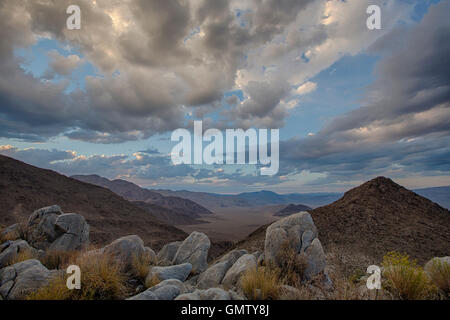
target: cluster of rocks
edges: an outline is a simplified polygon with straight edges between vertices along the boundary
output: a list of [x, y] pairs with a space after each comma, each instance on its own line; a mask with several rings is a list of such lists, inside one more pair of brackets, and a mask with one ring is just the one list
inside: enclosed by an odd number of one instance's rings
[[[183, 241], [166, 244], [157, 254], [150, 248], [145, 246], [141, 238], [135, 235], [126, 236], [118, 239], [102, 248], [85, 253], [95, 255], [107, 254], [116, 258], [119, 262], [123, 272], [131, 277], [136, 259], [148, 262], [147, 283], [157, 278], [158, 284], [147, 289], [142, 286], [137, 287], [138, 294], [128, 299], [135, 300], [185, 300], [244, 299], [240, 286], [240, 278], [248, 270], [256, 268], [260, 263], [277, 263], [277, 253], [286, 239], [295, 239], [289, 243], [298, 255], [304, 255], [308, 260], [307, 278], [323, 272], [326, 264], [322, 247], [317, 237], [317, 231], [310, 215], [304, 212], [280, 220], [269, 227], [267, 231], [264, 252], [256, 252], [250, 253], [245, 250], [233, 250], [208, 266], [208, 253], [211, 243], [208, 237], [203, 233], [193, 232]], [[20, 299], [48, 283], [53, 276], [60, 271], [48, 269], [37, 259], [48, 250], [69, 251], [83, 249], [89, 242], [89, 226], [81, 215], [74, 213], [63, 213], [60, 207], [55, 205], [37, 210], [31, 214], [25, 226], [17, 224], [6, 228], [0, 236], [9, 240], [0, 245], [0, 299]], [[10, 265], [22, 251], [28, 251], [36, 258]]]
[[89, 243], [89, 226], [82, 215], [74, 213], [63, 213], [59, 206], [55, 205], [35, 210], [24, 225], [15, 224], [5, 229], [0, 235], [4, 239], [9, 239], [0, 244], [0, 299], [20, 299], [24, 298], [29, 294], [43, 286], [47, 285], [49, 281], [59, 271], [53, 270], [48, 270], [38, 259], [31, 259], [11, 265], [20, 253], [27, 253], [33, 257], [38, 258], [44, 255], [46, 250], [63, 251], [70, 251], [82, 249]]
[[162, 281], [158, 284], [130, 298], [134, 300], [154, 300], [158, 299], [193, 300], [228, 300], [245, 299], [240, 286], [240, 280], [243, 274], [263, 263], [283, 264], [278, 253], [287, 242], [294, 254], [304, 257], [306, 262], [306, 267], [303, 279], [308, 280], [319, 274], [324, 274], [326, 283], [331, 286], [331, 281], [326, 277], [325, 268], [326, 264], [325, 255], [321, 244], [317, 236], [317, 230], [309, 213], [301, 212], [278, 221], [267, 228], [264, 252], [256, 252], [250, 253], [245, 250], [234, 250], [226, 254], [209, 266], [207, 260], [210, 241], [206, 235], [198, 232], [194, 232], [182, 242], [173, 242], [165, 245], [156, 256], [160, 266], [150, 267], [147, 277], [149, 281], [156, 278]]
[[[118, 260], [124, 274], [131, 278], [136, 275], [135, 265], [136, 259], [148, 263], [146, 283], [158, 283], [147, 289], [142, 285], [136, 285], [136, 294], [128, 300], [245, 300], [240, 281], [243, 274], [261, 264], [283, 265], [285, 257], [279, 253], [288, 247], [290, 254], [302, 259], [306, 263], [302, 279], [308, 281], [320, 274], [324, 285], [333, 286], [326, 273], [326, 258], [315, 225], [309, 213], [301, 212], [277, 221], [268, 227], [266, 233], [264, 252], [249, 252], [237, 249], [229, 252], [208, 266], [208, 253], [211, 243], [208, 237], [203, 233], [193, 232], [183, 241], [168, 243], [156, 254], [150, 247], [146, 247], [139, 236], [131, 235], [120, 238], [102, 248], [84, 253], [90, 255], [108, 254]], [[73, 213], [64, 214], [59, 206], [51, 206], [34, 211], [25, 226], [16, 224], [5, 229], [1, 235], [3, 239], [10, 239], [0, 244], [0, 299], [24, 299], [31, 293], [46, 285], [60, 270], [49, 270], [37, 259], [48, 250], [67, 251], [83, 249], [89, 242], [89, 226], [81, 215]], [[23, 251], [28, 251], [36, 258], [13, 264], [15, 258]], [[287, 296], [295, 296], [297, 289], [285, 285], [281, 287]]]

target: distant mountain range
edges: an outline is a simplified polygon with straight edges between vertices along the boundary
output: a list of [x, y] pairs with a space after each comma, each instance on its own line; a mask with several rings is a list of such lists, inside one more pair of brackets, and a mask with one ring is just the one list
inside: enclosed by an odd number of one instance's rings
[[159, 220], [167, 223], [173, 225], [195, 224], [202, 223], [201, 215], [213, 214], [211, 211], [193, 201], [175, 196], [164, 196], [157, 192], [142, 188], [135, 184], [121, 179], [111, 180], [95, 175], [77, 175], [71, 177], [77, 180], [96, 185], [106, 188], [134, 203], [141, 208], [149, 212]]
[[[399, 185], [387, 178], [379, 177], [346, 192], [342, 198], [331, 204], [309, 211], [318, 229], [320, 240], [324, 246], [326, 252], [333, 252], [334, 256], [344, 260], [348, 269], [365, 268], [371, 264], [379, 262], [386, 253], [390, 251], [405, 252], [422, 263], [435, 256], [447, 256], [450, 251], [450, 211], [427, 199]], [[252, 250], [263, 250], [265, 231], [267, 226], [262, 226], [246, 238], [235, 246], [239, 248], [246, 248]]]
[[214, 211], [214, 208], [235, 207], [250, 207], [283, 204], [302, 204], [313, 208], [319, 206], [328, 204], [340, 198], [343, 195], [339, 193], [319, 193], [299, 194], [295, 193], [287, 194], [280, 194], [270, 191], [263, 190], [258, 192], [250, 192], [233, 195], [186, 191], [152, 190], [166, 196], [175, 196], [191, 200], [213, 211]]
[[[329, 204], [341, 198], [344, 193], [300, 193], [280, 194], [270, 191], [263, 190], [256, 192], [250, 192], [233, 195], [199, 192], [193, 192], [184, 190], [180, 191], [162, 190], [152, 190], [166, 196], [174, 196], [189, 199], [213, 211], [219, 207], [250, 207], [281, 204], [301, 204], [309, 207], [314, 208]], [[450, 209], [450, 186], [448, 187], [437, 187], [412, 190], [418, 194], [423, 196], [440, 205], [445, 208]]]

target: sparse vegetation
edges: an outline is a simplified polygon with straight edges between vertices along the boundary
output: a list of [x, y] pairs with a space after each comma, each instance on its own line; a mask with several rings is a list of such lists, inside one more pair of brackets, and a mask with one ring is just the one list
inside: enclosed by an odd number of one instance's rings
[[22, 250], [18, 252], [8, 264], [9, 265], [13, 265], [17, 263], [25, 261], [31, 259], [35, 259], [36, 257], [31, 250]]
[[258, 267], [249, 270], [242, 276], [241, 281], [241, 286], [245, 295], [248, 299], [255, 300], [274, 300], [278, 298], [280, 289], [279, 278], [279, 273], [275, 270], [271, 268], [267, 267]]
[[450, 292], [450, 265], [442, 261], [436, 259], [433, 260], [429, 270], [429, 275], [434, 284], [449, 298]]
[[420, 300], [433, 298], [435, 295], [435, 288], [421, 266], [418, 266], [416, 262], [410, 259], [408, 255], [395, 252], [390, 252], [383, 257], [383, 265], [384, 269], [383, 276], [385, 280], [384, 287], [396, 298], [404, 300]]
[[290, 244], [290, 243], [287, 239], [282, 245], [277, 257], [278, 265], [276, 266], [272, 266], [272, 268], [279, 268], [280, 280], [284, 283], [295, 287], [299, 287], [303, 278], [306, 267], [306, 262], [305, 258], [297, 253]]
[[157, 275], [153, 275], [153, 276], [147, 279], [146, 278], [145, 284], [146, 288], [151, 288], [151, 287], [155, 286], [161, 282], [161, 281]]
[[146, 255], [142, 255], [139, 257], [135, 255], [133, 257], [133, 264], [132, 268], [136, 274], [136, 275], [141, 282], [145, 283], [145, 280], [152, 262], [150, 256]]
[[80, 290], [69, 290], [66, 286], [66, 279], [65, 274], [61, 274], [54, 278], [49, 284], [29, 296], [28, 299], [33, 300], [110, 300], [123, 299], [127, 295], [124, 275], [121, 273], [119, 264], [115, 259], [108, 255], [104, 254], [96, 254], [92, 255], [86, 254], [80, 254], [73, 263], [79, 266], [81, 270], [82, 285]]
[[45, 251], [45, 254], [39, 258], [42, 264], [49, 269], [65, 269], [70, 263], [72, 261], [76, 260], [81, 253], [77, 251], [63, 251], [59, 250], [57, 251], [53, 250]]

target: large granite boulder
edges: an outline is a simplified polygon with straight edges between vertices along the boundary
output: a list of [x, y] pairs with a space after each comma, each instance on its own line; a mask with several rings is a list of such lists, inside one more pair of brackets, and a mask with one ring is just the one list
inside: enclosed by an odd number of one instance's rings
[[139, 236], [135, 235], [130, 235], [117, 239], [110, 244], [99, 250], [99, 253], [104, 254], [108, 254], [115, 258], [120, 263], [123, 272], [128, 273], [136, 273], [135, 267], [138, 261], [148, 261], [148, 257], [145, 256], [149, 253], [145, 248], [143, 240]]
[[181, 294], [189, 293], [191, 291], [184, 283], [179, 280], [173, 279], [168, 279], [170, 280], [165, 280], [154, 286], [141, 293], [130, 298], [127, 300], [172, 300]]
[[232, 300], [230, 293], [220, 288], [209, 288], [211, 289], [203, 290], [197, 290], [192, 293], [188, 293], [179, 295], [175, 300]]
[[3, 299], [16, 300], [25, 299], [29, 295], [42, 287], [47, 285], [52, 278], [56, 275], [58, 271], [50, 271], [37, 260], [31, 259], [13, 265], [0, 270], [0, 293]]
[[245, 272], [252, 269], [256, 269], [257, 263], [255, 256], [251, 254], [244, 254], [238, 259], [226, 273], [222, 281], [222, 283], [225, 287], [229, 287], [238, 286], [240, 279]]
[[64, 214], [59, 206], [55, 205], [35, 210], [29, 218], [26, 233], [26, 240], [35, 248], [44, 250], [69, 251], [81, 249], [89, 243], [89, 226], [83, 216], [75, 213]]
[[19, 240], [12, 241], [8, 241], [3, 244], [0, 249], [0, 268], [4, 268], [14, 260], [19, 254], [27, 251], [33, 256], [37, 257], [39, 253], [36, 249], [31, 247], [25, 240]]
[[324, 271], [326, 264], [325, 255], [321, 244], [317, 236], [317, 229], [309, 212], [301, 212], [282, 219], [275, 222], [267, 228], [265, 241], [264, 258], [266, 264], [283, 265], [283, 256], [279, 253], [286, 249], [285, 246], [304, 259], [306, 263], [306, 269], [303, 276], [307, 280]]
[[192, 269], [192, 265], [189, 263], [183, 263], [185, 264], [170, 266], [159, 266], [151, 267], [147, 277], [148, 280], [155, 278], [155, 277], [161, 281], [171, 279], [175, 279], [179, 280], [183, 282], [187, 279]]
[[247, 250], [233, 250], [218, 260], [214, 265], [210, 266], [207, 270], [200, 274], [197, 283], [197, 287], [201, 289], [205, 289], [215, 287], [219, 285], [222, 281], [224, 277], [227, 272], [233, 265], [242, 255], [247, 254]]
[[209, 239], [205, 234], [197, 232], [192, 232], [181, 244], [178, 249], [172, 262], [172, 264], [180, 264], [188, 262], [192, 265], [192, 273], [197, 274], [203, 272], [208, 267], [207, 260], [208, 253], [211, 243]]
[[158, 253], [157, 256], [157, 260], [160, 266], [161, 265], [166, 265], [171, 264], [174, 259], [177, 252], [182, 242], [180, 241], [175, 241], [177, 242], [172, 242], [165, 245], [163, 247]]

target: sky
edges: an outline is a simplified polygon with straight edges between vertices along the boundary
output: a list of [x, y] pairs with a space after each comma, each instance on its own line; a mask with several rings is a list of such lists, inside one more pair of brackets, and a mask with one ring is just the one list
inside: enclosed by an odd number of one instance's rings
[[[265, 190], [280, 192], [341, 192], [383, 174], [410, 188], [450, 185], [450, 1], [374, 0], [282, 0], [209, 0], [77, 0], [81, 10], [81, 30], [68, 30], [66, 9], [74, 1], [26, 0], [3, 0], [0, 4], [0, 153], [40, 167], [55, 170], [65, 175], [96, 174], [112, 179], [122, 178], [150, 188], [231, 193]], [[171, 133], [178, 128], [193, 130], [193, 120], [202, 120], [205, 128], [268, 128], [280, 130], [280, 165], [278, 175], [262, 176], [256, 165], [173, 165], [169, 154], [176, 143], [170, 140]], [[368, 6], [373, 4], [381, 7], [381, 30], [369, 30], [366, 25]]]

